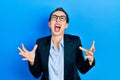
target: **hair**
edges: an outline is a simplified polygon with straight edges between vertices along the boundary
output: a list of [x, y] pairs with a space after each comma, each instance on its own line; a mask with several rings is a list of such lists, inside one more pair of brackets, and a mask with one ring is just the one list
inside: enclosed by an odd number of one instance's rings
[[67, 13], [63, 8], [59, 7], [57, 8], [52, 12], [51, 13], [49, 17], [49, 22], [51, 19], [51, 17], [53, 13], [57, 11], [61, 11], [65, 13], [66, 17], [66, 22], [69, 23], [69, 17]]

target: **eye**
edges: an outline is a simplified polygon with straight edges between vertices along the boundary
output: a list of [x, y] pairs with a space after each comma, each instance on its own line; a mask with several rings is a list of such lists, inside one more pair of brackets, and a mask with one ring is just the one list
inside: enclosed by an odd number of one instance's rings
[[61, 21], [62, 20], [65, 20], [66, 18], [66, 16], [60, 16]]
[[56, 15], [52, 15], [52, 18], [57, 18], [57, 16]]

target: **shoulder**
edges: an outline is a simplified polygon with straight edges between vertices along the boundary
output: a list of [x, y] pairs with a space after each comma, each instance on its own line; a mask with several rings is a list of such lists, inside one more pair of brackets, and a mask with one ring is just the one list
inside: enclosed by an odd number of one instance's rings
[[36, 44], [43, 44], [49, 42], [51, 38], [51, 36], [47, 36], [37, 39]]
[[66, 34], [64, 36], [65, 43], [67, 43], [68, 45], [68, 43], [73, 46], [77, 46], [76, 47], [83, 45], [81, 43], [80, 37], [76, 35]]
[[80, 40], [80, 37], [76, 35], [67, 34], [66, 33], [64, 37], [67, 39], [72, 40]]

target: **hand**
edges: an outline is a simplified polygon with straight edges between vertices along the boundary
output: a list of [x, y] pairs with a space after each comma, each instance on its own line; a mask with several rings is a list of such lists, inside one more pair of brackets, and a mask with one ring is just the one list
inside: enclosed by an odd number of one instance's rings
[[86, 52], [86, 58], [89, 60], [89, 64], [92, 65], [94, 58], [95, 47], [94, 46], [95, 42], [93, 41], [90, 49], [88, 50], [80, 46], [79, 49]]
[[18, 47], [18, 51], [19, 49], [20, 53], [18, 53], [24, 57], [22, 60], [28, 60], [32, 66], [34, 64], [35, 52], [38, 46], [39, 45], [35, 45], [32, 51], [28, 51], [24, 46], [24, 44], [22, 44], [22, 49]]

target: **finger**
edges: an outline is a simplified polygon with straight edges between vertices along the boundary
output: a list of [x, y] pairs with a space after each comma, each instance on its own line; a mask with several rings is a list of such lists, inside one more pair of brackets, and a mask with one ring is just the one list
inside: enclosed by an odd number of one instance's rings
[[79, 49], [86, 52], [88, 50], [80, 46]]
[[94, 57], [92, 56], [85, 56], [85, 58], [92, 59]]
[[89, 55], [89, 51], [87, 49], [86, 51], [86, 55]]
[[95, 42], [96, 41], [92, 41], [91, 49], [92, 47], [93, 49]]
[[20, 53], [18, 54], [24, 57], [26, 57], [26, 54], [24, 53]]
[[94, 44], [95, 46], [95, 41], [93, 41], [90, 49], [93, 53], [95, 51]]
[[24, 53], [24, 51], [20, 48], [18, 46], [18, 51], [19, 49], [20, 53]]
[[32, 51], [35, 52], [38, 46], [37, 44], [36, 44], [33, 49]]
[[84, 57], [90, 61], [90, 62], [94, 60], [94, 58], [90, 56], [86, 56]]
[[29, 60], [27, 58], [23, 58], [22, 60]]
[[22, 44], [22, 48], [24, 52], [28, 52], [24, 46], [23, 42]]
[[90, 51], [86, 51], [87, 55], [93, 56], [93, 52], [89, 50]]

